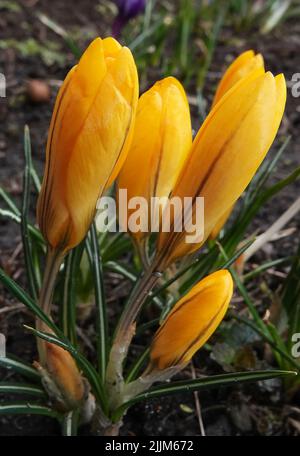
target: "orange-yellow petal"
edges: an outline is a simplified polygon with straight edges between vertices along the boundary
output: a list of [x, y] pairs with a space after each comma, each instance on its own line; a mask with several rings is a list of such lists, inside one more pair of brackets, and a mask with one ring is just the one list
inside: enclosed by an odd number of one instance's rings
[[228, 307], [233, 291], [233, 282], [230, 273], [226, 270], [220, 270], [208, 276], [193, 287], [191, 291], [178, 302], [166, 318], [157, 332], [154, 337], [150, 352], [150, 357], [152, 366], [160, 370], [187, 363], [191, 359], [195, 352], [201, 348], [214, 332], [224, 317]]
[[85, 391], [84, 384], [80, 373], [73, 358], [67, 351], [56, 345], [47, 342], [45, 343], [46, 353], [46, 365], [45, 367], [53, 382], [55, 382], [63, 396], [68, 406], [73, 407], [78, 407], [81, 401], [83, 400]]
[[233, 61], [233, 62], [228, 68], [222, 78], [217, 88], [215, 96], [213, 102], [213, 106], [221, 99], [224, 94], [243, 78], [253, 71], [259, 69], [264, 70], [264, 61], [262, 55], [260, 54], [255, 55], [254, 51], [250, 50], [243, 53]]
[[217, 222], [209, 236], [209, 238], [213, 240], [217, 238], [221, 230], [227, 221], [231, 214], [234, 206], [232, 206], [227, 210], [225, 212]]
[[86, 234], [95, 212], [97, 199], [115, 176], [124, 160], [127, 152], [134, 120], [138, 95], [138, 83], [136, 67], [131, 52], [126, 48], [122, 48], [119, 43], [112, 38], [103, 39], [97, 38], [90, 45], [84, 53], [77, 66], [71, 70], [58, 94], [49, 131], [46, 156], [46, 168], [41, 192], [38, 203], [38, 220], [42, 233], [51, 247], [66, 251], [79, 243]]
[[[184, 162], [190, 150], [192, 139], [191, 122], [188, 101], [182, 85], [173, 77], [169, 77], [158, 82], [144, 94], [139, 99], [133, 138], [128, 155], [118, 180], [118, 189], [126, 189], [128, 198], [137, 197], [144, 197], [150, 205], [150, 197], [168, 197], [175, 183]], [[125, 225], [124, 221], [120, 220], [121, 224]], [[135, 233], [136, 237], [142, 233]]]
[[[212, 105], [212, 107], [221, 99], [224, 94], [228, 92], [233, 86], [239, 82], [246, 76], [247, 76], [254, 71], [256, 74], [258, 69], [263, 75], [264, 71], [264, 61], [262, 55], [260, 54], [255, 55], [254, 50], [250, 50], [245, 52], [238, 56], [228, 68], [221, 80], [218, 86]], [[226, 211], [223, 215], [218, 221], [216, 225], [213, 229], [210, 235], [210, 239], [215, 239], [218, 235], [223, 226], [224, 226], [230, 215], [234, 206], [234, 204], [230, 209]]]
[[[204, 237], [192, 245], [185, 242], [186, 233], [160, 233], [158, 246], [159, 254], [164, 256], [168, 264], [180, 256], [196, 251], [205, 241], [222, 215], [231, 207], [246, 188], [269, 149], [277, 133], [283, 114], [286, 97], [286, 86], [282, 75], [275, 77], [269, 72], [261, 75], [259, 70], [253, 72], [244, 78], [225, 94], [212, 110], [199, 131], [193, 143], [192, 150], [177, 181], [172, 196], [179, 196], [182, 200], [186, 196], [194, 198], [200, 196], [204, 198], [205, 211], [204, 230]], [[191, 210], [186, 223], [186, 230], [190, 229], [194, 214]]]

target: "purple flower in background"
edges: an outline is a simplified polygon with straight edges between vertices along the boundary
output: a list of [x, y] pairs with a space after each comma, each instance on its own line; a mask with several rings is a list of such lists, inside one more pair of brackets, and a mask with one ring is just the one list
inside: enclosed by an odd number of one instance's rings
[[146, 4], [146, 0], [114, 0], [117, 6], [119, 11], [118, 15], [116, 18], [112, 28], [112, 33], [114, 37], [118, 38], [120, 35], [122, 29], [128, 21], [138, 15], [144, 11]]
[[119, 11], [119, 15], [123, 16], [124, 18], [128, 20], [136, 16], [145, 10], [146, 0], [117, 0], [115, 1], [118, 7]]

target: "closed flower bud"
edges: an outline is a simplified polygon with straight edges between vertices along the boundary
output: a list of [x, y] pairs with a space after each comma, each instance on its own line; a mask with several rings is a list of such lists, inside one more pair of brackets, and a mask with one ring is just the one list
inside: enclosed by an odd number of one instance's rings
[[45, 361], [42, 366], [38, 363], [34, 363], [35, 366], [41, 373], [44, 385], [50, 396], [59, 407], [64, 410], [71, 410], [79, 407], [85, 398], [85, 386], [81, 375], [74, 360], [68, 351], [54, 344], [45, 342]]
[[[264, 61], [262, 55], [260, 54], [255, 55], [254, 50], [250, 50], [245, 52], [238, 56], [228, 68], [221, 80], [218, 86], [213, 102], [213, 106], [221, 99], [224, 94], [228, 92], [231, 88], [243, 78], [248, 75], [253, 71], [258, 70], [256, 69], [264, 70]], [[225, 224], [231, 214], [233, 206], [228, 209], [218, 221], [211, 233], [210, 236], [211, 239], [215, 239], [218, 235], [220, 231]]]
[[237, 83], [246, 76], [247, 76], [253, 71], [259, 69], [264, 70], [264, 61], [262, 55], [260, 54], [255, 55], [253, 49], [248, 51], [244, 52], [237, 57], [228, 68], [222, 78], [217, 88], [214, 98], [213, 102], [213, 106]]
[[[156, 208], [151, 206], [154, 197], [164, 197], [166, 202], [174, 186], [184, 162], [190, 150], [192, 142], [191, 120], [187, 98], [182, 86], [174, 77], [168, 77], [158, 82], [145, 93], [139, 99], [133, 138], [127, 158], [118, 178], [118, 188], [127, 190], [128, 200], [135, 197], [142, 197], [146, 200], [149, 211], [147, 218], [148, 223], [143, 232], [142, 228], [131, 233], [137, 240], [149, 234], [151, 214], [155, 220], [155, 212]], [[131, 213], [130, 209], [120, 220], [121, 225], [126, 226]], [[163, 200], [160, 207], [164, 207]]]
[[230, 273], [226, 270], [220, 270], [208, 276], [192, 288], [192, 290], [177, 303], [167, 317], [155, 335], [152, 344], [150, 352], [151, 368], [148, 368], [148, 372], [167, 369], [177, 366], [183, 366], [190, 361], [195, 352], [201, 348], [214, 332], [224, 317], [228, 307], [233, 291], [233, 282]]
[[[204, 233], [192, 243], [186, 243], [186, 232], [191, 232], [195, 216], [195, 204], [186, 216], [185, 221], [185, 230], [179, 233], [175, 232], [168, 233], [160, 232], [158, 243], [158, 255], [160, 259], [160, 266], [164, 267], [180, 257], [188, 254], [200, 248], [206, 240], [220, 219], [233, 205], [248, 185], [267, 153], [276, 135], [283, 115], [286, 99], [286, 86], [283, 74], [274, 77], [270, 72], [265, 73], [261, 67], [250, 73], [237, 83], [217, 102], [200, 129], [193, 143], [191, 152], [186, 161], [171, 196], [180, 198], [189, 197], [195, 202], [197, 197], [204, 197]], [[173, 227], [177, 222], [173, 219]]]
[[54, 109], [49, 132], [46, 155], [46, 165], [42, 188], [39, 198], [37, 212], [39, 226], [50, 247], [64, 253], [78, 244], [84, 238], [94, 216], [97, 200], [117, 175], [125, 159], [130, 141], [138, 96], [138, 83], [136, 67], [131, 52], [112, 38], [103, 39], [97, 38], [90, 45], [84, 53], [79, 62], [68, 74], [59, 92]]

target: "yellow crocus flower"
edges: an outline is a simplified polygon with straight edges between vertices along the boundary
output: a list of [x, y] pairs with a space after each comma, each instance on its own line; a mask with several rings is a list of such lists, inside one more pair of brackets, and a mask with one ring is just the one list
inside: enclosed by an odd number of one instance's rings
[[226, 270], [220, 270], [211, 274], [202, 280], [196, 285], [176, 304], [154, 336], [150, 351], [150, 367], [147, 371], [156, 370], [163, 370], [175, 366], [185, 365], [192, 357], [205, 343], [214, 332], [221, 322], [225, 315], [233, 292], [233, 282], [230, 273]]
[[58, 94], [51, 122], [46, 153], [46, 165], [42, 188], [38, 201], [37, 216], [40, 228], [50, 248], [64, 253], [78, 244], [84, 238], [93, 218], [96, 208], [97, 199], [116, 177], [126, 157], [131, 138], [138, 97], [138, 80], [136, 67], [130, 50], [111, 38], [102, 39], [97, 38], [89, 46], [82, 56], [78, 64], [68, 74]]
[[[157, 82], [139, 98], [133, 138], [127, 158], [118, 178], [118, 189], [126, 189], [128, 199], [135, 197], [143, 197], [147, 202], [149, 210], [149, 221], [151, 210], [151, 197], [165, 197], [166, 201], [173, 188], [185, 160], [190, 150], [192, 139], [191, 123], [189, 107], [185, 92], [181, 84], [173, 77], [169, 77]], [[147, 231], [130, 232], [137, 240], [147, 236]], [[120, 219], [120, 224], [127, 227], [127, 221]], [[130, 217], [131, 212], [129, 209], [126, 218]]]
[[212, 105], [213, 107], [222, 97], [226, 93], [238, 82], [243, 78], [248, 75], [253, 71], [259, 69], [264, 70], [264, 60], [262, 54], [255, 54], [253, 50], [248, 50], [239, 55], [231, 64], [226, 71], [223, 76], [217, 88]]
[[[192, 148], [171, 195], [180, 198], [191, 197], [195, 203], [196, 197], [204, 197], [205, 215], [203, 236], [193, 243], [186, 243], [186, 231], [189, 231], [195, 216], [195, 204], [185, 217], [185, 230], [178, 233], [173, 230], [169, 233], [160, 232], [158, 241], [157, 260], [160, 270], [178, 258], [193, 252], [201, 247], [225, 212], [230, 209], [248, 185], [267, 153], [276, 135], [283, 115], [286, 99], [286, 83], [282, 74], [275, 77], [269, 72], [265, 73], [263, 68], [258, 68], [233, 86], [219, 101], [213, 108], [200, 129], [193, 143]], [[178, 222], [173, 216], [173, 228]]]
[[[260, 69], [264, 70], [264, 60], [262, 55], [260, 54], [255, 55], [254, 50], [248, 50], [239, 55], [232, 63], [228, 68], [222, 78], [217, 88], [214, 98], [212, 106], [213, 106], [221, 99], [224, 94], [243, 78], [248, 75], [253, 71]], [[233, 206], [228, 209], [218, 221], [211, 233], [210, 236], [211, 239], [215, 239], [218, 235], [220, 231], [225, 224], [231, 214], [234, 206]]]

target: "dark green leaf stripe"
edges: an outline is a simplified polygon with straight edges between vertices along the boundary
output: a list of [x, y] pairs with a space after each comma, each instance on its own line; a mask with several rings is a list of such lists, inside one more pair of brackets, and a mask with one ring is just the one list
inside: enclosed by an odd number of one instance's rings
[[198, 391], [204, 389], [214, 388], [227, 386], [238, 383], [260, 381], [277, 377], [281, 377], [289, 375], [297, 375], [297, 373], [293, 371], [273, 370], [267, 370], [265, 371], [260, 371], [242, 372], [225, 374], [202, 378], [193, 380], [185, 381], [172, 382], [168, 384], [156, 386], [144, 393], [138, 395], [131, 400], [121, 406], [114, 414], [113, 418], [116, 422], [121, 417], [127, 408], [138, 402], [158, 397], [186, 392]]
[[0, 357], [0, 367], [4, 367], [4, 368], [12, 370], [18, 373], [23, 375], [24, 377], [40, 382], [40, 374], [32, 367], [28, 364], [15, 358], [14, 356], [10, 356], [8, 357]]
[[86, 377], [89, 381], [95, 395], [105, 409], [105, 397], [103, 387], [100, 381], [100, 378], [96, 370], [88, 360], [76, 349], [67, 341], [66, 342], [60, 339], [54, 335], [37, 330], [28, 326], [24, 325], [25, 328], [35, 335], [49, 342], [57, 345], [61, 347], [70, 352], [77, 362], [78, 366], [83, 372]]
[[97, 334], [97, 345], [98, 367], [99, 374], [104, 385], [105, 379], [107, 362], [108, 348], [108, 335], [107, 312], [105, 301], [104, 286], [102, 264], [99, 248], [96, 228], [94, 224], [93, 224], [90, 231], [91, 245], [91, 267], [94, 275], [95, 293], [95, 297], [97, 312], [96, 328]]
[[4, 201], [12, 212], [17, 216], [19, 216], [21, 215], [20, 211], [12, 199], [2, 187], [0, 187], [0, 196]]
[[[0, 216], [6, 218], [8, 218], [18, 224], [21, 224], [21, 216], [16, 214], [12, 211], [5, 209], [1, 209], [0, 207]], [[28, 229], [31, 235], [38, 241], [42, 244], [44, 244], [44, 240], [39, 230], [32, 225], [28, 223]]]
[[0, 382], [0, 393], [7, 393], [22, 394], [26, 394], [43, 398], [47, 398], [45, 391], [37, 386], [18, 383]]
[[31, 298], [15, 281], [5, 274], [5, 272], [0, 268], [0, 280], [3, 284], [13, 295], [17, 299], [21, 302], [38, 317], [45, 323], [49, 326], [48, 327], [58, 334], [61, 334], [61, 331], [59, 329], [52, 321]]
[[42, 415], [52, 417], [58, 419], [60, 422], [62, 419], [62, 415], [52, 409], [48, 407], [37, 404], [27, 403], [22, 403], [0, 404], [0, 415], [26, 414]]
[[21, 216], [21, 231], [25, 264], [25, 267], [31, 296], [36, 300], [38, 295], [38, 281], [35, 275], [35, 271], [34, 266], [32, 260], [32, 249], [30, 235], [28, 225], [28, 214], [30, 202], [31, 176], [31, 148], [30, 135], [28, 126], [25, 126], [24, 135], [24, 142], [25, 164], [23, 183], [22, 211]]

